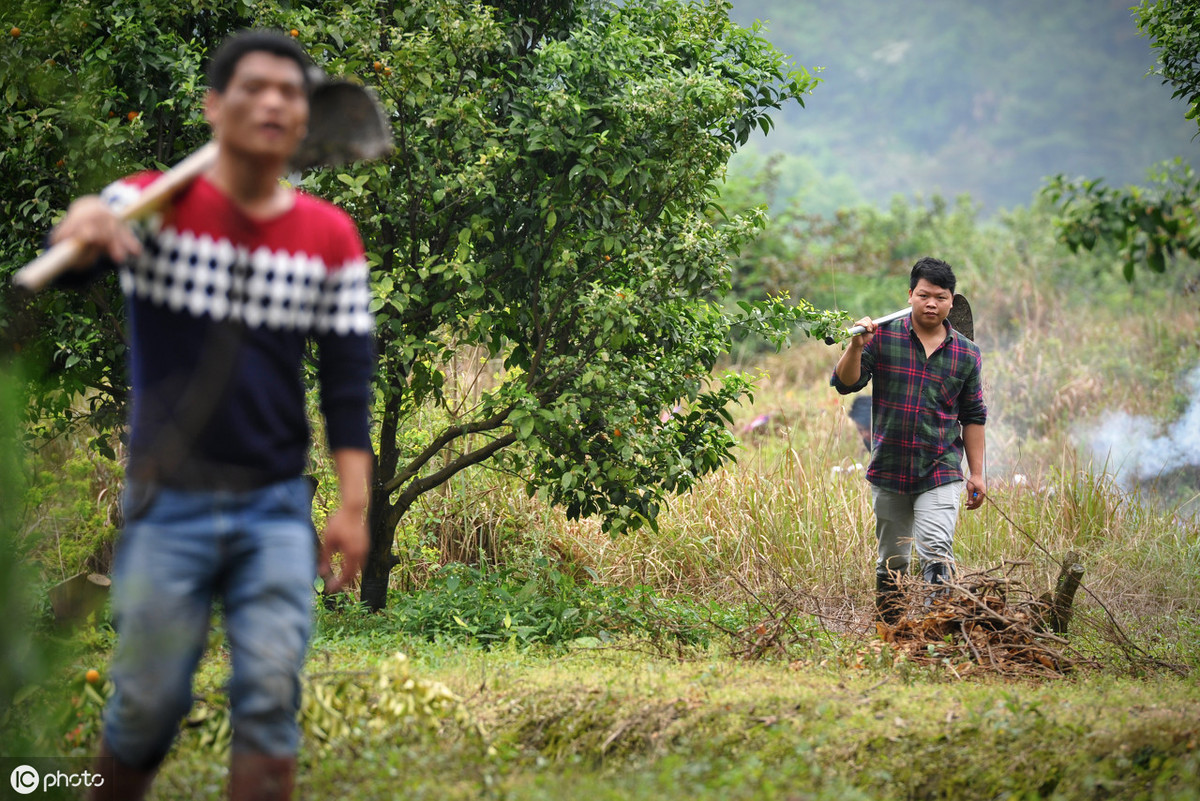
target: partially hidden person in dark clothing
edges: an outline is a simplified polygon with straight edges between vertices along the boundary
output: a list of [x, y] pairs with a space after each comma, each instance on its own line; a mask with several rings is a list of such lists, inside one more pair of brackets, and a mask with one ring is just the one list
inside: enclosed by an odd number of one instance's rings
[[876, 565], [876, 603], [880, 620], [894, 625], [900, 614], [897, 578], [908, 573], [912, 546], [916, 547], [924, 579], [931, 584], [946, 583], [955, 566], [953, 539], [964, 489], [963, 458], [965, 452], [968, 474], [965, 480], [966, 507], [973, 510], [981, 506], [987, 491], [984, 473], [986, 408], [982, 391], [982, 358], [977, 346], [953, 329], [947, 320], [957, 282], [949, 263], [929, 257], [921, 259], [911, 268], [909, 298], [912, 314], [879, 326], [866, 317], [856, 323], [866, 330], [852, 338], [836, 366], [830, 382], [840, 394], [856, 393], [872, 382], [872, 454], [866, 477], [871, 484], [878, 550]]
[[872, 449], [871, 422], [871, 398], [859, 395], [853, 399], [848, 415], [853, 423], [869, 456]]
[[[309, 58], [291, 37], [264, 31], [246, 31], [227, 39], [210, 62], [205, 114], [220, 148], [214, 166], [172, 198], [156, 219], [135, 228], [123, 223], [114, 211], [159, 177], [156, 173], [134, 175], [73, 203], [50, 240], [74, 238], [87, 246], [78, 270], [118, 269], [130, 325], [132, 398], [124, 522], [113, 566], [113, 608], [119, 637], [110, 672], [116, 689], [105, 710], [95, 798], [143, 798], [192, 703], [192, 679], [205, 646], [214, 604], [222, 606], [232, 665], [229, 693], [232, 719], [231, 798], [284, 799], [292, 796], [299, 739], [300, 671], [309, 643], [315, 577], [321, 573], [332, 592], [355, 580], [369, 546], [365, 517], [372, 461], [368, 414], [374, 359], [367, 266], [357, 228], [344, 212], [281, 182], [308, 123]], [[339, 483], [340, 507], [328, 520], [319, 554], [312, 536], [310, 485], [304, 474], [310, 440], [301, 363], [310, 342], [316, 345], [322, 414]], [[341, 572], [330, 570], [333, 554], [342, 554]]]

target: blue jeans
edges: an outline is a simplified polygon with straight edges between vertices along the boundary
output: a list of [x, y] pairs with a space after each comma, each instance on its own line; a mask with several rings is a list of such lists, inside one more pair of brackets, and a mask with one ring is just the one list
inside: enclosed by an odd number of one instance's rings
[[230, 690], [234, 751], [291, 757], [298, 749], [299, 675], [311, 631], [315, 551], [309, 483], [301, 477], [247, 492], [156, 490], [147, 502], [144, 487], [132, 486], [126, 492], [127, 519], [114, 559], [112, 599], [118, 638], [111, 674], [116, 688], [104, 714], [104, 738], [115, 756], [124, 764], [141, 769], [152, 769], [164, 759], [192, 702], [192, 678], [206, 645], [214, 601], [221, 601], [232, 662]]
[[926, 581], [932, 581], [932, 566], [941, 563], [951, 570], [954, 566], [953, 539], [957, 521], [963, 486], [963, 481], [954, 481], [915, 495], [901, 495], [871, 485], [876, 522], [876, 531], [878, 547], [877, 573], [896, 572], [906, 574], [909, 567], [911, 549], [915, 545]]

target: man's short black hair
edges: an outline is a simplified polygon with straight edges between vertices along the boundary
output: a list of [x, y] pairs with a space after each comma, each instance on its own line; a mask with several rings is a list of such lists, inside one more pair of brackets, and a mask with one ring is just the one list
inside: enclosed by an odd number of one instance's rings
[[910, 291], [914, 289], [922, 278], [939, 287], [947, 290], [953, 294], [956, 287], [956, 278], [951, 267], [947, 262], [931, 257], [923, 257], [914, 264], [910, 277]]
[[304, 77], [305, 88], [309, 87], [309, 69], [311, 61], [301, 46], [291, 37], [279, 32], [260, 29], [253, 29], [239, 32], [226, 39], [220, 46], [211, 60], [208, 69], [209, 88], [223, 94], [236, 70], [237, 65], [245, 55], [256, 52], [265, 52], [273, 55], [291, 59], [297, 63]]

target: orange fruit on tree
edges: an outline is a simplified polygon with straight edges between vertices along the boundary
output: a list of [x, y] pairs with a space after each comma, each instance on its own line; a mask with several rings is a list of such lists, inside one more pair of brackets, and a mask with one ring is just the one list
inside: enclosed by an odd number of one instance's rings
[[18, 27], [14, 26], [10, 29], [10, 35], [15, 38], [21, 34], [21, 30]]
[[90, 669], [86, 672], [85, 677], [86, 681], [90, 684], [95, 684], [99, 681], [100, 677], [99, 672], [95, 669]]
[[298, 29], [292, 28], [289, 33], [294, 38], [299, 37], [299, 33]]
[[140, 113], [136, 111], [130, 111], [127, 116], [127, 119], [131, 122], [137, 119]]

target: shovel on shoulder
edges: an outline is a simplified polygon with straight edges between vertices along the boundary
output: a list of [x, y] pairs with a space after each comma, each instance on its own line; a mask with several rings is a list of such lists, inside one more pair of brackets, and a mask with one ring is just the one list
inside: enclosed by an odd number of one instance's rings
[[[308, 132], [289, 165], [293, 171], [381, 157], [392, 149], [391, 130], [377, 96], [369, 88], [344, 80], [316, 80], [311, 91]], [[166, 172], [142, 191], [138, 198], [120, 212], [121, 220], [130, 221], [145, 217], [161, 207], [180, 190], [188, 185], [214, 164], [218, 153], [218, 142], [210, 141]], [[54, 245], [14, 274], [12, 283], [29, 291], [38, 291], [60, 274], [78, 258], [82, 245], [78, 240], [68, 239]]]
[[[969, 340], [974, 341], [973, 318], [971, 307], [964, 295], [955, 294], [950, 312], [947, 318], [953, 328]], [[878, 318], [873, 318], [873, 323], [882, 324], [906, 317], [911, 314], [912, 309], [909, 307]], [[856, 325], [847, 330], [846, 337], [850, 337], [863, 333], [866, 328]], [[840, 340], [831, 335], [825, 338], [826, 345], [831, 345]]]

